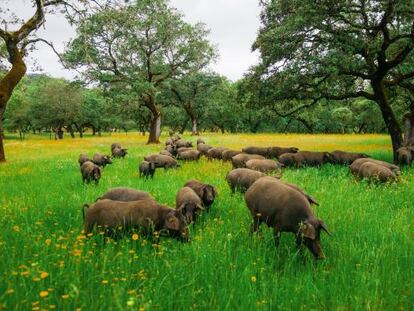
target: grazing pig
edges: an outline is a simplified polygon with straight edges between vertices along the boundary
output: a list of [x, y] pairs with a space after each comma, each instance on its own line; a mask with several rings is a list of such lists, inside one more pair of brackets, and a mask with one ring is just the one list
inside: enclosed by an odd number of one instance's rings
[[174, 145], [169, 145], [167, 146], [166, 146], [165, 150], [171, 154], [172, 156], [176, 156], [177, 154], [177, 147]]
[[257, 154], [251, 154], [241, 153], [237, 155], [233, 157], [232, 156], [232, 161], [233, 169], [238, 168], [245, 168], [246, 162], [252, 159], [265, 159], [265, 157]]
[[83, 183], [90, 183], [91, 181], [95, 181], [95, 184], [98, 184], [101, 177], [101, 168], [97, 165], [90, 161], [86, 161], [80, 167], [82, 178]]
[[195, 150], [193, 148], [189, 147], [181, 147], [177, 149], [177, 153], [180, 154], [178, 153], [191, 150]]
[[226, 178], [228, 184], [233, 194], [237, 190], [243, 193], [257, 180], [262, 177], [267, 176], [263, 173], [258, 171], [245, 168], [239, 168], [231, 170], [227, 175]]
[[196, 144], [197, 142], [197, 145], [201, 144], [205, 144], [205, 142], [202, 138], [198, 138]]
[[349, 165], [357, 159], [362, 158], [366, 158], [370, 157], [366, 154], [362, 153], [355, 153], [347, 152], [339, 150], [334, 151], [330, 153], [332, 155], [333, 159], [333, 163], [338, 164], [344, 164]]
[[127, 232], [133, 229], [141, 229], [147, 232], [158, 231], [167, 231], [170, 236], [178, 237], [184, 240], [188, 240], [188, 231], [186, 222], [181, 212], [163, 205], [159, 204], [153, 200], [143, 200], [126, 202], [109, 200], [105, 199], [92, 204], [84, 213], [85, 225], [84, 230], [86, 235], [92, 232], [95, 227], [101, 227], [108, 236], [120, 231]]
[[268, 156], [269, 148], [267, 147], [258, 147], [250, 146], [248, 147], [242, 148], [242, 152], [248, 154], [253, 154], [260, 155], [264, 157]]
[[142, 161], [139, 166], [139, 175], [140, 177], [144, 176], [144, 178], [148, 179], [150, 176], [152, 179], [156, 169], [156, 163], [154, 162]]
[[237, 155], [242, 153], [241, 151], [233, 150], [226, 150], [222, 152], [222, 160], [225, 161], [231, 161], [233, 157]]
[[125, 187], [119, 187], [117, 188], [113, 188], [109, 190], [102, 196], [97, 199], [98, 200], [109, 199], [109, 200], [118, 201], [122, 201], [126, 202], [130, 201], [147, 200], [156, 200], [147, 192], [143, 191]]
[[276, 161], [268, 159], [252, 159], [246, 162], [246, 168], [253, 170], [259, 171], [264, 173], [268, 173], [273, 172], [282, 168], [282, 164]]
[[210, 207], [213, 203], [217, 195], [217, 191], [214, 186], [201, 182], [197, 180], [191, 180], [187, 182], [186, 182], [184, 186], [185, 187], [189, 187], [194, 190], [201, 200], [202, 200], [203, 204], [206, 208]]
[[302, 161], [302, 156], [296, 153], [284, 153], [286, 154], [282, 154], [278, 159], [281, 164], [286, 167], [298, 166], [301, 165]]
[[269, 147], [267, 157], [270, 158], [278, 158], [282, 155], [288, 153], [296, 153], [300, 150], [298, 148], [294, 147], [289, 147], [285, 148], [281, 147]]
[[322, 152], [304, 151], [300, 151], [296, 153], [299, 156], [300, 162], [298, 166], [320, 166], [326, 163], [333, 163], [334, 160], [331, 154], [327, 152]]
[[192, 147], [192, 142], [183, 140], [184, 139], [179, 139], [181, 140], [176, 141], [175, 146], [176, 144], [177, 148], [186, 147]]
[[368, 178], [377, 180], [381, 182], [390, 182], [395, 181], [397, 180], [397, 176], [388, 168], [382, 165], [372, 162], [365, 162], [359, 168], [357, 176], [361, 178]]
[[99, 166], [104, 167], [108, 164], [112, 164], [112, 159], [111, 161], [110, 156], [106, 155], [102, 155], [102, 154], [97, 153], [93, 156], [93, 160], [92, 160], [95, 164]]
[[184, 187], [178, 191], [176, 197], [176, 209], [181, 211], [188, 225], [189, 224], [196, 220], [195, 219], [197, 215], [201, 213], [204, 209], [201, 199], [193, 189], [189, 187]]
[[195, 150], [189, 150], [187, 151], [179, 152], [177, 158], [186, 161], [195, 161], [200, 159], [201, 154], [199, 151]]
[[282, 154], [279, 158], [279, 162], [283, 164], [283, 165], [287, 167], [292, 166], [302, 167], [303, 166], [320, 166], [326, 163], [333, 163], [334, 160], [332, 155], [330, 153], [326, 152], [300, 151], [296, 153], [288, 153]]
[[168, 156], [173, 157], [173, 155], [169, 152], [166, 150], [161, 150], [159, 154]]
[[229, 150], [227, 148], [223, 147], [216, 147], [209, 149], [207, 153], [207, 157], [209, 160], [214, 159], [222, 159], [222, 154], [225, 150]]
[[175, 144], [174, 143], [173, 139], [171, 137], [167, 139], [165, 143], [166, 146], [171, 145]]
[[122, 149], [122, 147], [120, 143], [113, 143], [111, 146], [111, 151], [115, 149], [116, 148]]
[[256, 181], [248, 190], [245, 195], [245, 199], [253, 219], [252, 232], [257, 232], [261, 223], [265, 223], [274, 230], [275, 245], [278, 246], [281, 232], [290, 232], [296, 234], [296, 243], [298, 247], [304, 244], [317, 259], [323, 259], [324, 255], [320, 245], [320, 231], [323, 230], [329, 234], [328, 230], [323, 221], [315, 217], [310, 207], [310, 203], [303, 194], [279, 180], [271, 177], [263, 177]]
[[175, 168], [180, 167], [180, 166], [174, 158], [164, 155], [158, 154], [154, 154], [149, 156], [144, 157], [144, 160], [148, 162], [155, 162], [156, 164], [156, 168], [160, 168], [163, 167], [164, 169]]
[[369, 158], [362, 158], [355, 160], [350, 166], [350, 170], [353, 175], [357, 176], [360, 168], [363, 163], [370, 162], [375, 163], [383, 166], [389, 169], [396, 175], [400, 175], [400, 168], [396, 165], [386, 162]]
[[406, 165], [411, 166], [411, 164], [413, 160], [413, 148], [411, 147], [402, 147], [398, 149], [397, 148], [397, 153], [398, 163], [401, 165]]
[[201, 152], [202, 155], [207, 156], [208, 151], [213, 148], [213, 146], [205, 144], [198, 144], [197, 146], [197, 150]]
[[280, 155], [287, 153], [294, 153], [298, 152], [299, 149], [295, 147], [281, 148], [283, 147], [258, 147], [251, 146], [244, 148], [241, 150], [245, 153], [250, 154], [256, 154], [261, 155], [268, 158], [279, 158]]
[[127, 154], [127, 149], [123, 148], [114, 147], [116, 148], [112, 149], [112, 157], [115, 158], [124, 158]]
[[80, 154], [79, 159], [78, 158], [79, 165], [81, 165], [87, 161], [91, 161], [86, 154]]

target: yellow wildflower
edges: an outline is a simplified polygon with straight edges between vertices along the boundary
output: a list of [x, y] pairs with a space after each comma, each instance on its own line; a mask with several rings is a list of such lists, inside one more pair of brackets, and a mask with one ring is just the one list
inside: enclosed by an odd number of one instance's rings
[[47, 291], [41, 291], [39, 294], [40, 297], [43, 298], [47, 297], [49, 294], [49, 292]]
[[254, 284], [257, 280], [256, 276], [252, 276], [251, 279], [251, 280]]
[[134, 233], [132, 236], [132, 240], [135, 240], [133, 241], [138, 240], [139, 237], [138, 234]]
[[49, 275], [49, 273], [45, 272], [41, 272], [40, 277], [42, 279], [44, 279], [48, 277]]

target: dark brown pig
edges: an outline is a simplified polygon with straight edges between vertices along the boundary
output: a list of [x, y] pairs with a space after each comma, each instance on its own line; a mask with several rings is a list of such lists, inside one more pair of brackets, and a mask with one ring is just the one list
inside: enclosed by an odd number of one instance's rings
[[139, 175], [140, 177], [144, 176], [144, 178], [148, 179], [149, 177], [153, 178], [156, 168], [156, 162], [154, 162], [142, 161], [139, 166]]
[[218, 193], [214, 186], [209, 184], [204, 183], [194, 179], [193, 180], [187, 181], [184, 186], [184, 187], [188, 187], [192, 188], [202, 201], [204, 206], [207, 208], [211, 206], [213, 203]]
[[233, 194], [237, 190], [243, 193], [257, 180], [262, 177], [267, 176], [263, 173], [255, 170], [244, 168], [238, 168], [234, 169], [227, 174], [226, 179]]
[[90, 161], [86, 161], [80, 167], [82, 178], [83, 183], [90, 183], [91, 181], [95, 181], [95, 184], [98, 184], [101, 177], [101, 168], [92, 162]]
[[87, 161], [91, 161], [86, 154], [80, 154], [78, 161], [78, 162], [80, 166]]
[[332, 155], [333, 159], [333, 163], [338, 164], [344, 164], [349, 165], [357, 159], [362, 158], [366, 158], [370, 157], [366, 154], [362, 153], [357, 153], [347, 152], [339, 150], [335, 150], [335, 151], [329, 153]]
[[201, 144], [205, 144], [205, 142], [202, 138], [198, 138], [196, 143], [197, 145]]
[[167, 231], [169, 236], [178, 237], [185, 240], [188, 240], [188, 233], [187, 224], [181, 212], [166, 206], [159, 204], [153, 200], [143, 200], [126, 202], [109, 200], [105, 199], [92, 204], [86, 211], [84, 215], [85, 219], [85, 225], [84, 230], [86, 235], [92, 232], [95, 227], [101, 228], [107, 234], [113, 234], [119, 232], [128, 232], [133, 229], [140, 229], [146, 232], [159, 231]]
[[120, 187], [116, 188], [113, 188], [109, 190], [103, 195], [96, 200], [100, 200], [107, 199], [117, 201], [122, 201], [129, 202], [127, 201], [148, 200], [156, 200], [147, 192], [143, 191], [125, 187]]
[[324, 255], [320, 243], [320, 231], [323, 230], [329, 233], [326, 226], [323, 221], [315, 217], [310, 207], [310, 203], [303, 194], [279, 180], [272, 177], [262, 177], [253, 184], [245, 194], [245, 199], [253, 219], [252, 232], [257, 232], [261, 223], [266, 223], [269, 227], [273, 228], [275, 241], [275, 245], [278, 246], [281, 232], [290, 232], [296, 234], [296, 243], [298, 247], [304, 244], [316, 258], [323, 259]]
[[233, 157], [237, 155], [242, 153], [241, 151], [233, 150], [226, 150], [222, 152], [222, 160], [225, 161], [231, 161]]
[[195, 221], [197, 215], [199, 215], [204, 209], [203, 204], [200, 198], [192, 188], [188, 187], [183, 187], [177, 192], [176, 199], [176, 209], [181, 211], [185, 218], [187, 225]]
[[233, 157], [232, 158], [232, 164], [234, 169], [237, 168], [245, 168], [246, 166], [246, 162], [252, 159], [265, 159], [265, 157], [261, 155], [255, 154], [251, 154], [241, 153]]
[[379, 165], [381, 165], [389, 169], [396, 175], [400, 175], [400, 168], [396, 165], [387, 162], [374, 159], [370, 158], [362, 158], [355, 160], [350, 166], [350, 170], [353, 175], [358, 175], [359, 170], [362, 164], [369, 162], [375, 163]]
[[222, 159], [222, 154], [225, 150], [229, 150], [227, 148], [223, 147], [216, 147], [209, 149], [207, 153], [207, 158], [211, 160], [212, 159]]
[[176, 168], [180, 166], [174, 158], [164, 155], [158, 154], [154, 154], [149, 156], [144, 157], [144, 160], [148, 162], [154, 162], [156, 163], [156, 167], [158, 168], [162, 167], [166, 169], [171, 168]]
[[402, 147], [398, 149], [397, 150], [397, 154], [398, 162], [400, 165], [404, 165], [411, 166], [413, 159], [413, 151], [414, 151], [413, 147]]
[[178, 153], [177, 158], [178, 159], [186, 161], [195, 161], [200, 159], [201, 154], [199, 151], [195, 150], [191, 149], [193, 150], [189, 150], [181, 152]]
[[268, 149], [267, 158], [278, 158], [282, 155], [286, 153], [296, 153], [300, 150], [298, 148], [294, 147], [269, 147]]
[[282, 168], [283, 164], [280, 163], [276, 161], [268, 159], [252, 159], [246, 162], [246, 168], [258, 171], [265, 173], [269, 173], [273, 172]]
[[360, 167], [357, 176], [361, 178], [366, 178], [373, 179], [377, 180], [381, 182], [390, 182], [395, 181], [397, 180], [397, 176], [388, 168], [382, 165], [372, 162], [364, 162]]
[[103, 155], [99, 153], [97, 153], [93, 156], [93, 160], [92, 160], [95, 164], [99, 166], [104, 167], [109, 164], [112, 164], [112, 160], [111, 160], [109, 155]]
[[127, 154], [127, 149], [123, 148], [114, 147], [116, 148], [112, 149], [112, 157], [115, 158], [124, 158]]
[[213, 148], [213, 146], [201, 143], [197, 145], [197, 150], [201, 152], [202, 155], [207, 156], [208, 151]]

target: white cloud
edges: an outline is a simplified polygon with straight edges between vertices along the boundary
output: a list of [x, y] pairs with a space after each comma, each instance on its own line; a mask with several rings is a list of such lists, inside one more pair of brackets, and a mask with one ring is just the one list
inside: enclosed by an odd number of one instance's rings
[[[241, 78], [248, 67], [256, 63], [258, 58], [257, 54], [251, 52], [251, 46], [256, 36], [259, 25], [259, 9], [258, 0], [170, 0], [171, 5], [183, 13], [185, 20], [192, 23], [204, 22], [211, 31], [209, 39], [218, 46], [220, 57], [216, 63], [212, 65], [212, 69], [234, 80]], [[49, 15], [46, 20], [45, 27], [39, 31], [39, 35], [53, 42], [59, 52], [64, 50], [64, 42], [68, 42], [75, 32], [63, 17], [59, 15]], [[56, 55], [46, 46], [39, 43], [37, 51], [32, 54], [33, 57], [45, 72], [53, 76], [69, 78], [74, 77], [75, 73], [64, 69], [59, 63]], [[10, 1], [0, 0], [0, 6], [5, 6], [14, 12], [19, 13], [19, 17], [28, 18], [34, 11], [29, 0], [14, 0]]]

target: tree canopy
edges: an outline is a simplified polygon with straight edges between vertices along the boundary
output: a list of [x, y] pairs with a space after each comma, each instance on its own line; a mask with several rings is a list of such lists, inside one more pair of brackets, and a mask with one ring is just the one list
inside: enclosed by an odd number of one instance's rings
[[291, 1], [279, 0], [262, 0], [261, 28], [253, 47], [260, 51], [261, 62], [256, 69], [263, 81], [275, 85], [271, 93], [271, 101], [299, 100], [299, 108], [306, 108], [322, 99], [340, 100], [363, 97], [377, 104], [381, 111], [384, 121], [391, 136], [394, 152], [402, 145], [402, 133], [399, 121], [390, 102], [390, 88], [402, 88], [412, 93], [414, 72], [414, 2], [410, 0], [393, 1], [359, 0], [335, 1], [327, 0], [315, 1], [295, 0]]
[[160, 92], [163, 83], [172, 78], [182, 76], [202, 69], [210, 63], [216, 55], [215, 49], [206, 38], [208, 32], [203, 24], [191, 25], [183, 21], [182, 15], [168, 5], [165, 0], [143, 0], [124, 4], [117, 7], [107, 7], [83, 20], [77, 29], [77, 36], [70, 44], [65, 54], [65, 61], [74, 68], [84, 68], [84, 76], [88, 79], [113, 88], [131, 89], [136, 97], [136, 103], [144, 105], [152, 115], [150, 135], [147, 143], [157, 143], [160, 134], [161, 118], [160, 108], [155, 96]]

